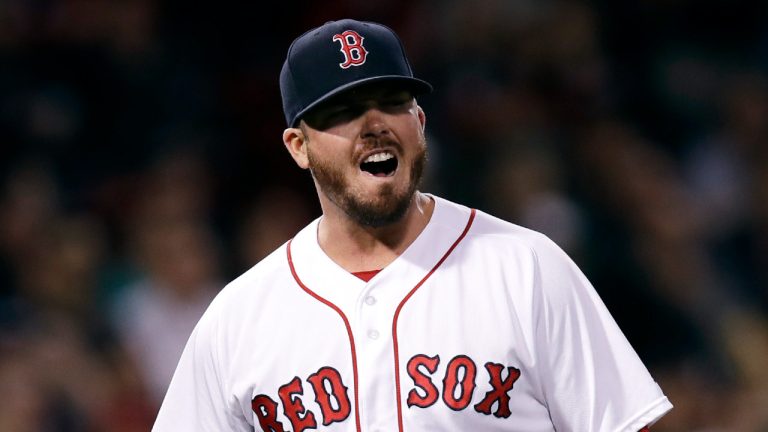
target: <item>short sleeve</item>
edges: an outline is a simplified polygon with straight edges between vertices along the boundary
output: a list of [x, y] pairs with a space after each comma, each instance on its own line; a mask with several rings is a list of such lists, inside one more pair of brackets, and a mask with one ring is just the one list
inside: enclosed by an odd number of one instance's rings
[[173, 432], [182, 430], [188, 432], [254, 431], [242, 415], [238, 416], [225, 390], [223, 369], [219, 353], [216, 319], [213, 302], [194, 329], [185, 347], [161, 407], [152, 432]]
[[672, 407], [616, 323], [590, 283], [569, 257], [548, 239], [543, 239], [535, 250], [536, 266], [535, 282], [536, 286], [535, 317], [536, 351], [542, 366], [540, 370], [544, 396], [556, 431], [635, 432], [654, 423]]

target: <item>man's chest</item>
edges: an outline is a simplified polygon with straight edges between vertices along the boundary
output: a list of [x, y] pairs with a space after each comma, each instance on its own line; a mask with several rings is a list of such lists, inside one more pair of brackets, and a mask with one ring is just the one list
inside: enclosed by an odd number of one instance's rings
[[[539, 389], [529, 316], [523, 321], [507, 286], [482, 278], [468, 278], [447, 272], [438, 273], [420, 285], [406, 289], [373, 283], [351, 296], [322, 297], [308, 287], [293, 298], [280, 297], [284, 304], [265, 305], [254, 326], [254, 343], [238, 350], [230, 378], [241, 406], [248, 409], [256, 430], [421, 430], [461, 430], [472, 428], [483, 430], [552, 430]], [[268, 323], [272, 324], [267, 335], [262, 335]]]

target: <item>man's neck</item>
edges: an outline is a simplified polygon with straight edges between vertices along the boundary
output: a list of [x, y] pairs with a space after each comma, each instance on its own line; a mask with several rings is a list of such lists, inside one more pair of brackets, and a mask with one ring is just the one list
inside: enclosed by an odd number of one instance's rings
[[397, 258], [414, 241], [427, 225], [432, 215], [435, 203], [433, 199], [423, 194], [417, 192], [406, 213], [400, 221], [383, 227], [375, 228], [361, 225], [341, 212], [325, 211], [318, 227], [318, 241], [320, 246], [329, 257], [347, 271], [354, 272], [382, 269]]

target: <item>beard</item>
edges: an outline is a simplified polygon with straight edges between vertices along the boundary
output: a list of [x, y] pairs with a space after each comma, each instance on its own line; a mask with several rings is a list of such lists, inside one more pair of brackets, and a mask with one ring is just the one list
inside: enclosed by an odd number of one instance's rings
[[406, 188], [399, 190], [392, 184], [381, 185], [373, 198], [365, 197], [365, 192], [355, 189], [348, 178], [344, 174], [344, 168], [334, 163], [318, 159], [310, 149], [308, 153], [310, 171], [319, 188], [328, 198], [332, 202], [360, 225], [375, 228], [383, 227], [399, 221], [404, 217], [413, 199], [415, 192], [420, 184], [427, 158], [426, 144], [422, 136], [421, 146], [409, 169], [409, 181]]

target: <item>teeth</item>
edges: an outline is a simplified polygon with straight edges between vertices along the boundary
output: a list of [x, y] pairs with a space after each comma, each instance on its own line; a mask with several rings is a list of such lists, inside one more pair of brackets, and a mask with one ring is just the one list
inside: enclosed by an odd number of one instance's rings
[[389, 152], [383, 152], [381, 153], [377, 153], [370, 156], [366, 158], [363, 162], [367, 163], [368, 162], [381, 162], [394, 158], [393, 154]]

